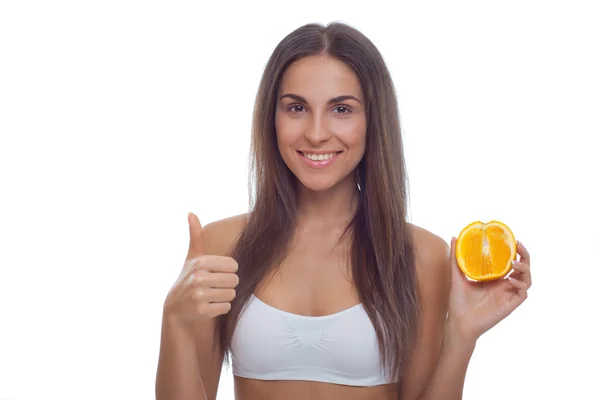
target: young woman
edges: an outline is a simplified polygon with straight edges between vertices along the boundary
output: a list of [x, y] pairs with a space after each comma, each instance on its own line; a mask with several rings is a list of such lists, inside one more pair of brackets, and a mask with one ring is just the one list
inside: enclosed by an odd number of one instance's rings
[[396, 98], [391, 77], [378, 50], [363, 34], [345, 24], [333, 23], [325, 27], [312, 23], [297, 29], [281, 41], [268, 61], [256, 98], [252, 139], [254, 191], [251, 212], [202, 226], [194, 214], [189, 215], [190, 245], [183, 271], [165, 299], [155, 397], [160, 400], [215, 399], [224, 356], [230, 354], [235, 378], [235, 395], [237, 400], [354, 399], [452, 400], [461, 398], [465, 375], [477, 338], [513, 311], [526, 297], [531, 281], [528, 251], [519, 244], [520, 261], [515, 264], [511, 278], [482, 283], [469, 282], [455, 263], [455, 237], [449, 245], [437, 235], [406, 221], [406, 173]]

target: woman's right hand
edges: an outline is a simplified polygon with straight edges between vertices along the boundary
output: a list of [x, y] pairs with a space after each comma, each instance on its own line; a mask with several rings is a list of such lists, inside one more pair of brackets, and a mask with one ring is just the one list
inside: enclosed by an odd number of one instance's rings
[[164, 303], [164, 316], [170, 320], [190, 327], [195, 320], [213, 318], [226, 313], [230, 310], [232, 301], [236, 295], [235, 288], [239, 282], [238, 276], [235, 274], [238, 268], [237, 262], [230, 257], [205, 254], [203, 239], [203, 229], [197, 216], [192, 213], [188, 213], [188, 220], [190, 235], [189, 250], [181, 273], [169, 292]]

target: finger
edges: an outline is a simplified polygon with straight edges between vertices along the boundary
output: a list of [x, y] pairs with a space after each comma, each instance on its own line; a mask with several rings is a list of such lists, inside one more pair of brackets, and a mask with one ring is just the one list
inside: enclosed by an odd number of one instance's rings
[[530, 267], [526, 264], [522, 262], [518, 261], [513, 261], [512, 263], [512, 267], [514, 270], [524, 274], [526, 274], [530, 273]]
[[224, 256], [212, 255], [204, 255], [198, 258], [195, 262], [195, 268], [199, 270], [203, 270], [211, 272], [216, 272], [233, 273], [237, 272], [238, 268], [238, 264], [233, 258]]
[[532, 280], [531, 279], [530, 267], [526, 264], [521, 262], [513, 261], [512, 267], [514, 271], [511, 276], [515, 275], [515, 278], [525, 282], [527, 284], [527, 288], [530, 288]]
[[235, 289], [230, 288], [226, 289], [218, 288], [219, 289], [213, 288], [201, 288], [196, 290], [193, 295], [194, 298], [213, 303], [227, 302], [231, 302], [235, 297], [236, 293]]
[[450, 256], [451, 260], [451, 265], [453, 280], [456, 279], [459, 281], [463, 281], [464, 283], [468, 283], [469, 281], [465, 274], [462, 271], [458, 265], [456, 255], [456, 250], [457, 238], [453, 236], [451, 240]]
[[186, 261], [191, 259], [205, 254], [204, 246], [203, 241], [203, 229], [197, 216], [190, 212], [188, 214], [189, 236], [190, 236], [188, 253], [186, 257]]
[[510, 277], [508, 277], [508, 281], [516, 290], [517, 288], [517, 294], [516, 299], [511, 299], [511, 303], [515, 303], [511, 305], [515, 306], [517, 306], [523, 302], [527, 297], [527, 284], [524, 282], [520, 280]]
[[504, 318], [509, 315], [525, 301], [527, 297], [527, 293], [525, 290], [523, 295], [519, 294], [520, 292], [519, 290], [515, 295], [511, 296], [508, 300], [503, 302], [501, 308], [500, 315]]
[[207, 304], [205, 309], [208, 315], [212, 317], [215, 317], [219, 315], [225, 314], [230, 311], [231, 307], [231, 303], [229, 302], [215, 302], [217, 303], [213, 303]]
[[514, 296], [509, 302], [510, 308], [515, 308], [524, 301], [527, 297], [527, 287], [525, 282], [509, 277], [508, 276], [508, 281], [517, 291], [517, 296]]
[[530, 254], [529, 252], [520, 241], [517, 241], [517, 252], [520, 256], [520, 260], [519, 261], [524, 263], [528, 265], [531, 265], [530, 260]]
[[515, 278], [511, 276], [508, 277], [508, 279], [509, 283], [514, 287], [519, 290], [527, 290], [527, 285], [524, 281]]
[[207, 273], [197, 272], [192, 275], [192, 285], [208, 288], [234, 288], [239, 284], [239, 279], [237, 275], [232, 273]]
[[194, 271], [195, 263], [197, 259], [193, 258], [192, 259], [186, 260], [177, 280], [177, 282], [179, 282], [185, 279], [187, 284], [192, 284], [193, 282], [193, 276], [191, 275]]

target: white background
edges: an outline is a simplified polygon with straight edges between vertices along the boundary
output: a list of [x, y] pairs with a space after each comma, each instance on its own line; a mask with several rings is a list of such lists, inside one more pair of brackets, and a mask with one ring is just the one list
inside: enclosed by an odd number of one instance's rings
[[[261, 73], [276, 44], [292, 30], [308, 22], [346, 21], [373, 40], [389, 65], [398, 93], [410, 176], [411, 221], [449, 240], [471, 221], [497, 219], [506, 222], [532, 252], [533, 284], [527, 302], [479, 340], [466, 377], [464, 399], [600, 399], [597, 381], [600, 371], [599, 320], [599, 146], [600, 76], [598, 16], [590, 1], [441, 1], [397, 2], [396, 8], [378, 1], [344, 2], [286, 1], [201, 6], [199, 1], [20, 1], [0, 2], [0, 399], [153, 399], [163, 300], [181, 267], [188, 245], [187, 211], [197, 212], [203, 224], [247, 211], [247, 160], [253, 102]], [[231, 373], [223, 372], [218, 399], [233, 399]]]

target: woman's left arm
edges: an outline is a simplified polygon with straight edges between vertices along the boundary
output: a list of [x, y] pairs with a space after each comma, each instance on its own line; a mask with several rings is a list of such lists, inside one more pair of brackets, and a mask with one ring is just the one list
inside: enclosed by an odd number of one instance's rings
[[431, 240], [425, 256], [417, 257], [417, 268], [421, 293], [422, 313], [418, 338], [411, 361], [405, 367], [400, 389], [402, 400], [461, 400], [468, 365], [474, 350], [477, 339], [516, 309], [527, 297], [527, 289], [531, 286], [530, 255], [523, 245], [519, 243], [517, 249], [520, 259], [514, 263], [513, 270], [510, 278], [484, 282], [470, 282], [460, 270], [456, 262], [455, 248], [456, 238], [452, 238], [450, 250], [444, 241], [442, 246], [438, 240]]

